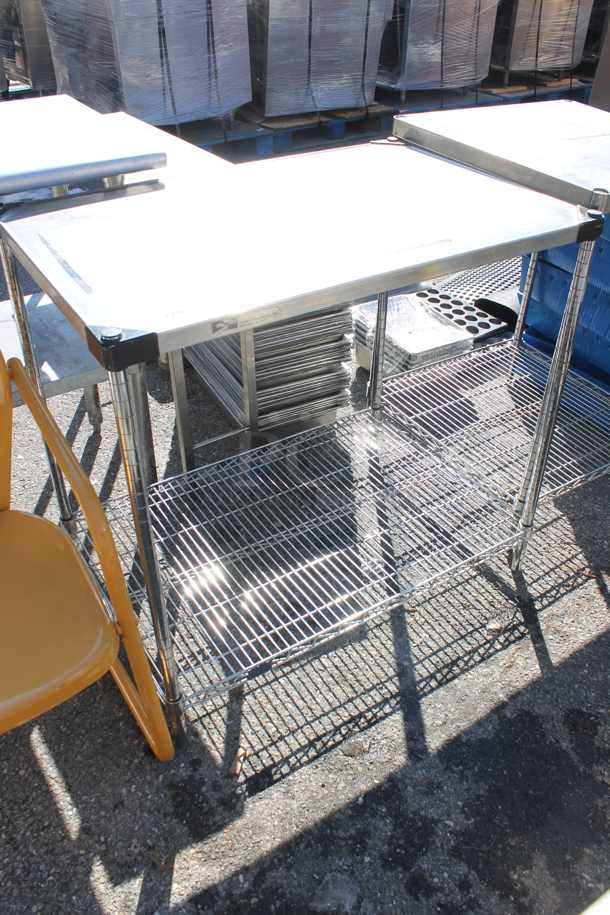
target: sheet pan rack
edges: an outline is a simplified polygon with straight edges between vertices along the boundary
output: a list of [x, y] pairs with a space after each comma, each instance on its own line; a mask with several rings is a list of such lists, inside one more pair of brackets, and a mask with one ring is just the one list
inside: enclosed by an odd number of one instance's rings
[[349, 370], [342, 364], [349, 361], [351, 344], [347, 335], [351, 330], [351, 320], [348, 307], [319, 312], [315, 316], [276, 324], [253, 332], [253, 359], [247, 353], [245, 363], [239, 335], [235, 334], [185, 348], [184, 353], [206, 391], [236, 428], [251, 425], [253, 417], [247, 415], [246, 388], [248, 377], [256, 391], [256, 423], [261, 431], [310, 420], [314, 417], [335, 418], [336, 410], [348, 403]]

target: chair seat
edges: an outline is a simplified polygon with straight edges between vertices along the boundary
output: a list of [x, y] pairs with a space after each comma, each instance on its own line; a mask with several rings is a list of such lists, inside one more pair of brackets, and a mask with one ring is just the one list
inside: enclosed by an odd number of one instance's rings
[[75, 545], [65, 532], [45, 519], [18, 511], [0, 511], [0, 733], [10, 730], [71, 697], [103, 675], [113, 664], [118, 654], [119, 640], [115, 626], [108, 616], [101, 597]]

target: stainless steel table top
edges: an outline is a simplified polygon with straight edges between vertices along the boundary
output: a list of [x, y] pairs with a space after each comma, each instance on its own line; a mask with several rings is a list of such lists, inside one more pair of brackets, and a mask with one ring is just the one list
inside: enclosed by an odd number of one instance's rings
[[[396, 140], [246, 164], [215, 171], [211, 181], [178, 180], [73, 199], [27, 205], [5, 217], [0, 230], [12, 250], [108, 367], [120, 368], [181, 347], [464, 269], [577, 240], [585, 212], [568, 204], [411, 149]], [[123, 337], [110, 347], [98, 344], [108, 327], [119, 328]]]
[[434, 152], [563, 200], [583, 206], [591, 206], [591, 193], [595, 187], [610, 190], [610, 114], [570, 100], [562, 100], [525, 104], [492, 106], [397, 116], [394, 122], [395, 135]]
[[152, 136], [143, 131], [138, 135], [134, 129], [125, 134], [122, 121], [101, 115], [77, 101], [66, 96], [45, 97], [0, 103], [0, 195], [9, 194], [163, 167], [166, 163], [163, 133]]

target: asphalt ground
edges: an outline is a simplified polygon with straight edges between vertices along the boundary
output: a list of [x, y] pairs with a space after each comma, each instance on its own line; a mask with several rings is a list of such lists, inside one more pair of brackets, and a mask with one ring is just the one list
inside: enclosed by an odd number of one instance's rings
[[[0, 737], [0, 913], [85, 913], [109, 915], [355, 913], [534, 915], [575, 915], [610, 886], [610, 701], [607, 672], [610, 643], [609, 483], [602, 478], [544, 507], [521, 576], [512, 576], [503, 557], [436, 590], [429, 598], [383, 615], [349, 635], [189, 713], [187, 744], [170, 763], [159, 763], [150, 753], [110, 676], [33, 722]], [[125, 487], [108, 389], [101, 385], [104, 420], [101, 436], [90, 433], [81, 392], [54, 398], [49, 405], [103, 499], [124, 493]], [[57, 518], [40, 438], [24, 407], [14, 411], [13, 505]], [[178, 473], [178, 454], [168, 374], [159, 366], [148, 366], [147, 375], [159, 475]], [[227, 424], [188, 373], [189, 398], [197, 438], [225, 431]], [[353, 370], [353, 400], [362, 405], [365, 374]], [[239, 777], [229, 773], [239, 747], [247, 753]]]

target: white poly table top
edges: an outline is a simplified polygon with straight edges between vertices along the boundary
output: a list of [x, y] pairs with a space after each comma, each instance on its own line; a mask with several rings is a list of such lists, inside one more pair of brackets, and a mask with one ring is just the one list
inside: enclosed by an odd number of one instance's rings
[[165, 135], [161, 131], [151, 134], [145, 131], [124, 133], [122, 123], [96, 112], [70, 97], [60, 95], [0, 103], [0, 195], [10, 194], [162, 167], [166, 164]]
[[[610, 189], [610, 113], [569, 100], [488, 106], [396, 116], [394, 123], [395, 135], [436, 153], [569, 202], [587, 207], [591, 205], [591, 192], [596, 188]], [[610, 212], [610, 200], [605, 211]]]
[[218, 336], [283, 319], [471, 267], [575, 241], [585, 214], [579, 208], [409, 148], [397, 140], [238, 165], [216, 171], [213, 181], [197, 182], [179, 180], [74, 199], [27, 205], [5, 217], [0, 232], [16, 255], [80, 333], [99, 339], [102, 327], [117, 327], [123, 331], [123, 342], [152, 335], [161, 354]]

